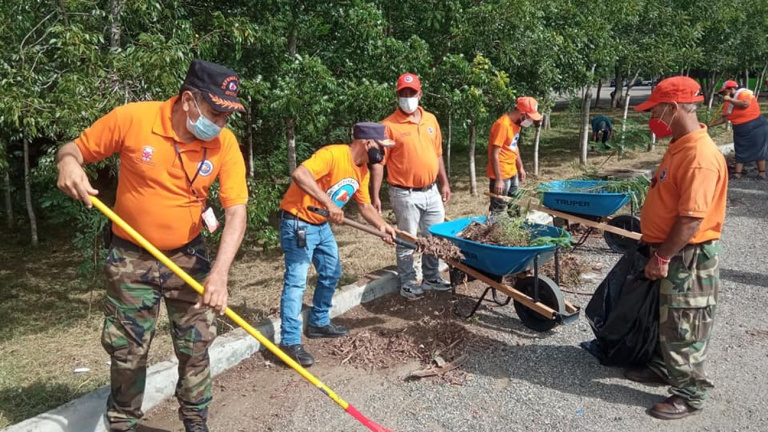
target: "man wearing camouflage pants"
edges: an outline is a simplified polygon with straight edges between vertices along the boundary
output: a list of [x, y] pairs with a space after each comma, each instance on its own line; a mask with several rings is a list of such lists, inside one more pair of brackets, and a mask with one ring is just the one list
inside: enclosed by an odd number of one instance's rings
[[689, 77], [674, 77], [663, 80], [654, 90], [648, 101], [637, 106], [637, 111], [651, 111], [650, 128], [659, 138], [672, 137], [669, 147], [654, 175], [641, 215], [642, 240], [651, 247], [652, 256], [645, 267], [646, 278], [660, 281], [659, 304], [659, 342], [655, 357], [645, 367], [626, 370], [625, 376], [630, 380], [646, 383], [669, 384], [672, 396], [650, 408], [649, 414], [657, 418], [668, 420], [684, 418], [701, 410], [712, 386], [704, 369], [714, 319], [719, 286], [719, 241], [725, 217], [728, 172], [724, 158], [708, 135], [706, 126], [698, 122], [696, 113], [697, 103], [703, 100], [699, 85]]
[[[81, 165], [102, 160], [116, 153], [120, 155], [120, 171], [114, 211], [149, 241], [205, 287], [204, 295], [200, 296], [145, 250], [136, 244], [124, 230], [115, 225], [106, 263], [108, 281], [102, 344], [111, 357], [111, 388], [106, 415], [110, 431], [135, 431], [143, 414], [141, 408], [146, 378], [148, 351], [155, 332], [160, 300], [165, 299], [179, 371], [176, 395], [180, 405], [179, 414], [187, 432], [207, 432], [207, 413], [212, 391], [208, 349], [216, 336], [215, 311], [221, 313], [226, 309], [228, 273], [245, 231], [247, 192], [244, 161], [235, 137], [225, 126], [232, 112], [244, 110], [237, 97], [239, 80], [235, 73], [217, 64], [194, 60], [178, 95], [164, 102], [138, 102], [119, 107], [97, 121], [74, 141], [63, 146], [57, 154], [58, 188], [91, 207], [90, 196], [98, 193], [90, 184]], [[213, 232], [219, 224], [206, 204], [209, 189], [216, 178], [220, 180], [220, 199], [226, 219], [215, 263], [211, 266], [201, 235], [203, 223]]]

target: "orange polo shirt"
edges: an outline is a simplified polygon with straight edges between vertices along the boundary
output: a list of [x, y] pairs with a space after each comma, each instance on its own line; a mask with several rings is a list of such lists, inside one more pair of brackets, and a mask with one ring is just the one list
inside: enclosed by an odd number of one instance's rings
[[507, 114], [504, 114], [492, 124], [489, 138], [488, 153], [487, 176], [491, 179], [496, 179], [493, 167], [493, 152], [495, 148], [501, 148], [498, 158], [499, 166], [502, 179], [509, 179], [513, 177], [517, 174], [516, 162], [519, 155], [518, 143], [521, 127], [513, 122]]
[[[247, 203], [248, 194], [244, 161], [235, 137], [229, 129], [223, 129], [219, 137], [207, 142], [198, 140], [188, 143], [180, 143], [171, 123], [172, 108], [178, 96], [164, 102], [158, 101], [132, 103], [117, 108], [98, 120], [74, 141], [87, 163], [99, 161], [116, 153], [120, 154], [120, 167], [115, 208], [115, 212], [158, 249], [169, 250], [183, 246], [200, 234], [202, 227], [201, 213], [208, 197], [209, 188], [216, 178], [220, 179], [220, 201], [224, 208]], [[130, 236], [115, 224], [112, 231], [119, 237], [130, 240]], [[195, 180], [190, 188], [188, 177]], [[174, 143], [178, 143], [179, 155], [175, 148]]]
[[753, 92], [747, 89], [738, 89], [735, 98], [740, 101], [750, 102], [748, 108], [739, 108], [734, 106], [729, 102], [724, 103], [723, 114], [732, 124], [737, 125], [749, 122], [757, 118], [761, 115], [759, 104], [755, 98]]
[[720, 238], [725, 217], [728, 173], [725, 159], [707, 133], [707, 127], [702, 124], [700, 130], [691, 133], [670, 144], [652, 180], [641, 214], [641, 225], [642, 239], [648, 243], [661, 243], [665, 241], [679, 216], [701, 218], [702, 222], [690, 243], [695, 244]]
[[[370, 175], [367, 165], [358, 166], [354, 163], [349, 145], [345, 144], [332, 144], [319, 149], [308, 159], [301, 164], [311, 173], [321, 190], [325, 191], [338, 207], [343, 207], [353, 197], [357, 203], [371, 203], [369, 191], [369, 183]], [[305, 221], [316, 224], [324, 222], [328, 219], [306, 209], [309, 205], [323, 208], [320, 203], [294, 183], [291, 183], [280, 205], [281, 209], [300, 218]]]
[[426, 187], [436, 182], [439, 169], [439, 160], [442, 156], [442, 136], [436, 117], [432, 114], [418, 107], [421, 113], [421, 119], [418, 124], [409, 119], [409, 116], [398, 109], [388, 117], [381, 122], [386, 128], [388, 137], [395, 141], [395, 146], [385, 149], [385, 158], [382, 164], [387, 166], [387, 179], [390, 184], [406, 187]]

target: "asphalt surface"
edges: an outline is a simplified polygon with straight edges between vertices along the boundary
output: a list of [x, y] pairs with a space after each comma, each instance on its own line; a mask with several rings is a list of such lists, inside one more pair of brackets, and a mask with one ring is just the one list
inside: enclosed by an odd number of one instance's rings
[[[472, 350], [463, 368], [468, 374], [460, 386], [430, 381], [405, 381], [405, 375], [417, 365], [404, 365], [381, 371], [368, 371], [342, 365], [323, 356], [322, 347], [316, 347], [321, 358], [312, 371], [364, 413], [393, 431], [639, 431], [768, 431], [768, 411], [763, 404], [768, 384], [768, 324], [765, 319], [765, 308], [768, 303], [768, 265], [765, 258], [765, 246], [768, 235], [768, 185], [746, 178], [730, 183], [728, 212], [724, 230], [721, 269], [722, 287], [707, 369], [716, 386], [703, 412], [679, 421], [661, 421], [648, 416], [645, 409], [667, 397], [666, 387], [651, 387], [624, 380], [620, 369], [602, 367], [595, 358], [579, 347], [579, 343], [593, 338], [585, 317], [544, 334], [534, 333], [521, 325], [512, 307], [482, 309], [477, 321], [469, 326], [483, 342], [482, 348]], [[212, 431], [362, 431], [366, 430], [317, 390], [290, 371], [266, 363], [260, 355], [218, 378], [210, 423]], [[590, 240], [578, 253], [592, 266], [599, 268], [596, 281], [587, 282], [578, 290], [591, 291], [620, 256], [609, 251], [599, 236]], [[175, 401], [170, 401], [154, 411], [144, 423], [143, 432], [181, 431], [175, 412]], [[584, 307], [590, 297], [565, 294], [573, 302]]]

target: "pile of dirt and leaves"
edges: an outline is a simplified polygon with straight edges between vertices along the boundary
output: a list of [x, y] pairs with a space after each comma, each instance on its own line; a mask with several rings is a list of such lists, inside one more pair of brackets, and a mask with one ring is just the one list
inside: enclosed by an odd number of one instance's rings
[[329, 341], [326, 347], [328, 353], [345, 365], [352, 365], [371, 371], [399, 366], [415, 360], [421, 364], [420, 368], [409, 373], [408, 379], [433, 377], [438, 377], [446, 383], [460, 384], [463, 379], [464, 372], [458, 369], [468, 357], [463, 353], [471, 346], [472, 334], [465, 325], [453, 319], [435, 319], [427, 317], [408, 323], [403, 327], [397, 328], [379, 327], [367, 328], [355, 332], [348, 338]]
[[425, 254], [436, 256], [444, 260], [462, 260], [464, 257], [458, 247], [448, 240], [434, 237], [429, 238], [419, 237], [416, 242], [419, 251]]
[[484, 222], [473, 221], [463, 230], [459, 233], [459, 237], [485, 244], [509, 247], [524, 247], [554, 245], [561, 247], [570, 247], [570, 237], [564, 231], [561, 237], [551, 237], [538, 234], [535, 226], [530, 224], [523, 218], [510, 216], [505, 213], [486, 218]]

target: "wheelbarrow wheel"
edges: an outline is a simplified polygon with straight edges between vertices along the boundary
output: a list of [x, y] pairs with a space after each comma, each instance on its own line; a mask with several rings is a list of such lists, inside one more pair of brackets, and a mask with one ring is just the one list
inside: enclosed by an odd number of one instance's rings
[[[551, 279], [540, 274], [538, 277], [539, 302], [543, 303], [559, 313], [565, 313], [566, 308], [564, 298], [557, 284]], [[514, 307], [522, 323], [527, 327], [535, 331], [544, 332], [550, 330], [559, 324], [554, 320], [544, 316], [526, 306], [518, 301], [514, 301]], [[518, 279], [515, 288], [520, 291], [533, 298], [534, 294], [536, 277], [531, 276]]]
[[[606, 244], [614, 251], [623, 254], [637, 247], [638, 243], [636, 240], [606, 231], [603, 234]], [[626, 215], [619, 215], [611, 219], [608, 224], [612, 226], [632, 232], [640, 232], [640, 219], [636, 216], [624, 214]]]

